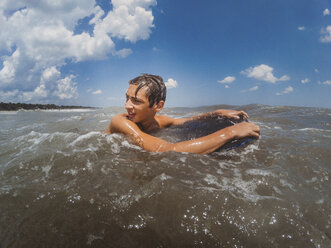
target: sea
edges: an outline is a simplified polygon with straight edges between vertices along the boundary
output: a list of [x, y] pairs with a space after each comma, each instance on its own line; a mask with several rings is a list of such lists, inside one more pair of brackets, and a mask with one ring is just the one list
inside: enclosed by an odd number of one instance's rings
[[[125, 112], [123, 108], [115, 107], [96, 109], [40, 110], [0, 112], [0, 247], [71, 247], [261, 247], [331, 247], [331, 186], [330, 182], [331, 164], [331, 109], [300, 107], [253, 105], [241, 106], [207, 106], [195, 108], [166, 108], [161, 113], [174, 117], [187, 117], [221, 108], [243, 110], [250, 116], [249, 120], [259, 125], [261, 129], [261, 138], [233, 149], [222, 149], [207, 155], [170, 152], [157, 153], [145, 151], [133, 144], [126, 136], [119, 134], [106, 135], [104, 131], [114, 115]], [[163, 132], [163, 138], [173, 139], [180, 131]], [[198, 132], [193, 128], [184, 132]]]

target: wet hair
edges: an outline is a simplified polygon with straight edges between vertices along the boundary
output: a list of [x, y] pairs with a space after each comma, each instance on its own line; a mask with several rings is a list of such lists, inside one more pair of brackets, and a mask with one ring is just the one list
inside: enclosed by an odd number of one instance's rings
[[156, 104], [160, 102], [161, 100], [165, 101], [166, 97], [166, 87], [163, 81], [162, 77], [161, 77], [157, 75], [147, 74], [143, 74], [129, 81], [130, 86], [131, 85], [138, 85], [138, 86], [135, 92], [135, 96], [136, 98], [137, 94], [141, 88], [146, 87], [146, 95], [149, 101], [149, 107], [152, 107], [156, 102]]

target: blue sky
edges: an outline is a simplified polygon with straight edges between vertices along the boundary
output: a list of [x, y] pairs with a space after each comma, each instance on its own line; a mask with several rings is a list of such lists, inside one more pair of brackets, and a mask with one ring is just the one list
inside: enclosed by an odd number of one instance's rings
[[167, 82], [168, 88], [166, 107], [228, 104], [241, 105], [255, 103], [271, 105], [283, 105], [325, 107], [331, 108], [331, 2], [327, 0], [213, 0], [205, 1], [183, 0], [100, 0], [18, 1], [3, 0], [0, 4], [0, 52], [0, 101], [67, 104], [94, 106], [123, 106], [125, 93], [129, 80], [142, 73], [158, 74]]

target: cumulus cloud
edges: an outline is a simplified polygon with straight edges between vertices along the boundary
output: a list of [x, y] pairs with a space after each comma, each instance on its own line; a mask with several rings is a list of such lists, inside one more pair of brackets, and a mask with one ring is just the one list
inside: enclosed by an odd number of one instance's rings
[[46, 85], [41, 83], [40, 85], [36, 87], [33, 91], [27, 91], [23, 92], [21, 96], [20, 95], [20, 99], [23, 99], [23, 101], [29, 101], [33, 99], [38, 100], [36, 99], [44, 98], [48, 96], [48, 91], [46, 89]]
[[176, 88], [178, 85], [177, 81], [171, 78], [170, 77], [166, 83], [165, 81], [165, 84], [167, 88], [167, 89]]
[[253, 87], [247, 90], [242, 90], [242, 92], [251, 92], [256, 91], [260, 88], [257, 86], [253, 86]]
[[102, 91], [99, 89], [93, 92], [92, 93], [92, 94], [97, 95], [102, 94]]
[[327, 80], [323, 82], [318, 82], [325, 85], [331, 85], [331, 80]]
[[[14, 0], [0, 0], [0, 89], [3, 94], [12, 92], [16, 92], [16, 96], [22, 99], [34, 99], [34, 97], [44, 97], [55, 96], [61, 99], [67, 99], [77, 96], [77, 83], [73, 81], [74, 75], [61, 75], [61, 67], [69, 63], [75, 63], [88, 60], [100, 60], [113, 56], [126, 57], [132, 53], [131, 48], [116, 49], [113, 38], [134, 42], [148, 39], [152, 30], [154, 17], [150, 8], [156, 4], [156, 0], [112, 0], [113, 8], [107, 13], [93, 0], [59, 0], [55, 1], [49, 0], [32, 1]], [[80, 26], [81, 20], [87, 20], [88, 23]], [[47, 77], [47, 73], [52, 74]], [[46, 67], [49, 71], [45, 71]]]
[[259, 87], [257, 86], [255, 86], [251, 88], [247, 91], [255, 91], [259, 89]]
[[286, 75], [285, 75], [280, 78], [275, 77], [273, 74], [273, 68], [267, 65], [263, 64], [261, 64], [261, 65], [253, 67], [251, 67], [241, 72], [244, 76], [245, 75], [250, 78], [253, 78], [258, 80], [267, 82], [274, 83], [278, 81], [286, 81], [290, 79], [290, 77]]
[[294, 88], [290, 86], [289, 86], [285, 88], [284, 91], [277, 93], [275, 94], [278, 95], [282, 95], [290, 93], [294, 91]]
[[72, 80], [76, 77], [73, 75], [71, 75], [57, 81], [57, 88], [55, 92], [54, 91], [54, 95], [58, 96], [61, 99], [66, 99], [77, 98], [78, 95], [77, 90], [77, 83]]
[[330, 13], [329, 9], [325, 9], [323, 12], [323, 16], [331, 15], [330, 14]]
[[297, 29], [301, 31], [303, 31], [307, 29], [303, 26], [299, 26]]
[[16, 99], [19, 92], [18, 90], [9, 91], [3, 92], [5, 91], [0, 90], [0, 97], [1, 101], [8, 102], [13, 102], [13, 99]]
[[233, 83], [236, 79], [236, 78], [232, 76], [228, 76], [226, 77], [222, 80], [219, 80], [218, 83], [228, 84]]
[[305, 84], [310, 82], [310, 79], [308, 78], [306, 78], [300, 81], [302, 82], [300, 83]]
[[153, 22], [154, 18], [151, 11], [147, 9], [149, 6], [157, 4], [155, 0], [112, 0], [113, 9], [111, 13], [106, 16], [103, 21], [100, 28], [110, 33], [112, 36], [134, 42], [141, 39], [144, 40], [148, 39], [151, 31], [151, 28], [154, 27]]
[[327, 26], [327, 27], [322, 29], [321, 34], [323, 35], [320, 39], [320, 41], [324, 43], [328, 43], [331, 42], [331, 25]]

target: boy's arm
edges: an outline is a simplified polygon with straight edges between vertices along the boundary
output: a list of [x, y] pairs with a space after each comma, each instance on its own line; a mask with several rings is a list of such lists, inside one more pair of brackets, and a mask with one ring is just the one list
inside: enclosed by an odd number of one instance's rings
[[223, 129], [209, 135], [196, 139], [177, 143], [173, 144], [159, 138], [150, 135], [141, 131], [139, 127], [133, 122], [129, 120], [123, 115], [118, 115], [113, 118], [109, 127], [110, 133], [114, 133], [118, 132], [129, 135], [132, 141], [147, 151], [160, 152], [169, 151], [184, 152], [197, 153], [204, 154], [212, 152], [226, 143], [233, 139], [246, 137], [247, 136], [259, 137], [259, 127], [254, 124], [245, 122], [229, 127]]
[[213, 117], [218, 116], [231, 119], [238, 119], [242, 118], [246, 119], [248, 118], [248, 114], [246, 112], [242, 111], [232, 110], [219, 109], [214, 111], [200, 114], [198, 115], [186, 118], [180, 118], [164, 117], [167, 118], [167, 122], [169, 123], [169, 127], [171, 125], [179, 125], [183, 124], [188, 121], [198, 120]]

